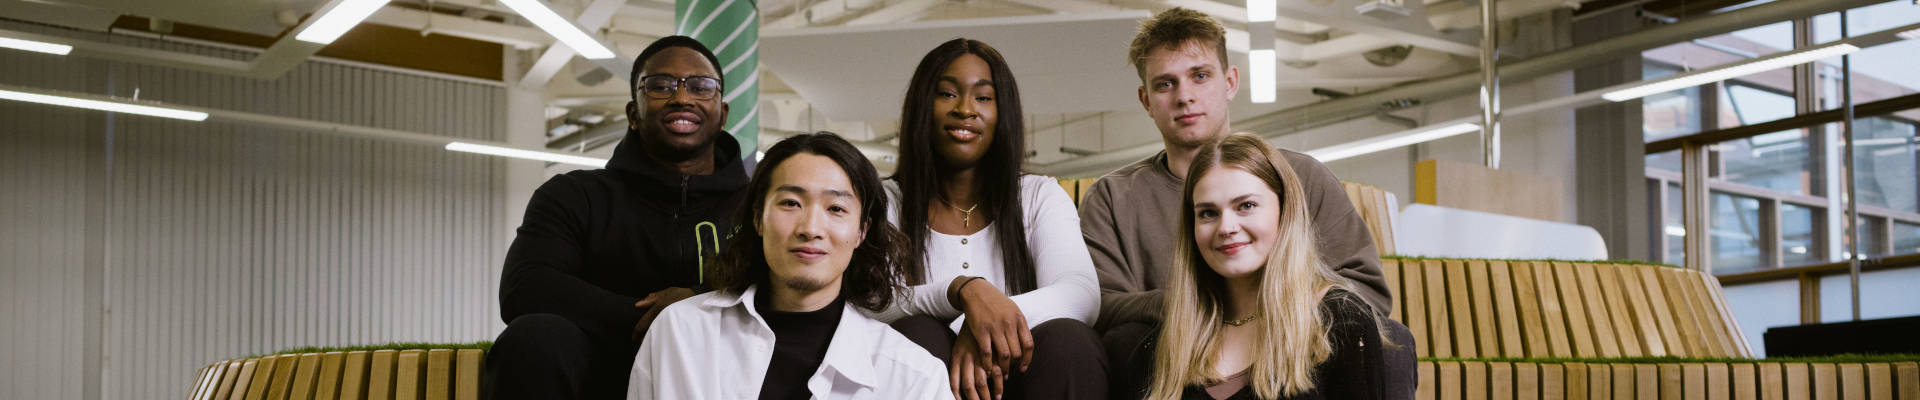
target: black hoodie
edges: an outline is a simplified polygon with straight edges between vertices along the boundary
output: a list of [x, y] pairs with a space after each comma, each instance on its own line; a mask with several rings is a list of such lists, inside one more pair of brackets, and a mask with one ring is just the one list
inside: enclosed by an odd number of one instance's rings
[[551, 178], [533, 193], [523, 222], [507, 253], [500, 289], [501, 315], [508, 324], [521, 315], [537, 313], [555, 314], [567, 318], [600, 344], [627, 344], [632, 331], [644, 312], [633, 305], [648, 294], [672, 287], [685, 287], [705, 292], [704, 277], [714, 259], [700, 257], [717, 253], [718, 247], [735, 228], [730, 219], [745, 195], [748, 179], [737, 141], [723, 131], [714, 140], [715, 173], [708, 175], [685, 175], [650, 164], [641, 142], [632, 132], [616, 148], [606, 169], [573, 171]]

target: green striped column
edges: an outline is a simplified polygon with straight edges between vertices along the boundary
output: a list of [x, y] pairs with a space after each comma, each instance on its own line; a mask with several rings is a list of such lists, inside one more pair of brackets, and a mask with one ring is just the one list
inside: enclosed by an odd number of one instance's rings
[[750, 160], [757, 150], [758, 124], [758, 66], [757, 51], [759, 19], [755, 0], [676, 0], [675, 34], [693, 37], [713, 50], [721, 64], [721, 69], [727, 80], [723, 98], [731, 111], [724, 127], [740, 142], [742, 157]]

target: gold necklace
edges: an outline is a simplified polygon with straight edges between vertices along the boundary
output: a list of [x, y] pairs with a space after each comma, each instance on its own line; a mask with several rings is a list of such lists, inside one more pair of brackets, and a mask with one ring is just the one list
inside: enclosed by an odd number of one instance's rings
[[960, 212], [963, 214], [963, 229], [970, 229], [970, 223], [971, 215], [980, 204], [976, 202], [975, 204], [965, 209], [961, 209], [952, 205], [951, 203], [944, 199], [941, 199], [941, 202], [948, 207]]
[[1232, 326], [1241, 326], [1251, 321], [1256, 318], [1261, 314], [1255, 313], [1244, 318], [1236, 320], [1230, 320], [1222, 321], [1226, 324]]

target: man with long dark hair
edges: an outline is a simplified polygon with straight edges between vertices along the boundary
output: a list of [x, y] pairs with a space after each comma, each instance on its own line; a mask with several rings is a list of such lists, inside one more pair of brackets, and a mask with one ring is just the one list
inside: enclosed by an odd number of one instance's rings
[[768, 150], [734, 219], [743, 223], [741, 231], [731, 237], [712, 277], [716, 289], [667, 308], [634, 358], [628, 394], [630, 400], [665, 399], [950, 399], [945, 370], [938, 360], [883, 323], [863, 314], [886, 308], [904, 288], [901, 270], [920, 267], [908, 254], [906, 238], [884, 218], [888, 202], [875, 169], [859, 151], [838, 136], [823, 132], [785, 138]]
[[493, 398], [611, 398], [624, 393], [634, 353], [652, 319], [665, 306], [694, 294], [710, 277], [708, 256], [719, 250], [720, 239], [735, 228], [729, 214], [741, 201], [748, 178], [739, 145], [722, 127], [728, 112], [721, 93], [724, 79], [715, 55], [698, 41], [684, 36], [662, 38], [645, 49], [633, 63], [632, 100], [627, 106], [628, 130], [605, 169], [575, 171], [553, 177], [534, 192], [523, 223], [507, 253], [500, 291], [502, 317], [508, 324], [488, 354], [482, 391]]

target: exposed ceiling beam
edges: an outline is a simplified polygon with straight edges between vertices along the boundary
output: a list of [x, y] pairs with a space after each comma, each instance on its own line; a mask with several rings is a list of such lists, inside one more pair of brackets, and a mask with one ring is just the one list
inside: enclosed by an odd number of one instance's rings
[[[1084, 14], [1136, 10], [1134, 9], [1086, 0], [1006, 0], [1012, 3], [1053, 10], [1059, 13], [1074, 14]], [[1246, 30], [1229, 28], [1226, 31], [1227, 47], [1230, 52], [1245, 53], [1250, 49], [1250, 35]], [[1302, 52], [1301, 46], [1291, 41], [1285, 40], [1275, 40], [1276, 52], [1281, 58], [1290, 60], [1299, 59]], [[1244, 14], [1244, 10], [1239, 13]]]
[[[556, 43], [548, 47], [545, 51], [521, 78], [519, 86], [529, 89], [538, 89], [545, 86], [572, 58], [577, 53], [563, 44]], [[607, 25], [618, 10], [625, 4], [627, 0], [595, 0], [573, 21], [590, 32]], [[614, 75], [624, 80], [628, 77], [631, 65], [620, 61], [625, 57], [616, 57], [602, 60], [592, 60], [595, 64], [609, 71]]]
[[535, 28], [493, 22], [451, 15], [440, 14], [400, 7], [386, 7], [369, 17], [365, 22], [407, 29], [426, 31], [430, 29], [431, 33], [497, 43], [519, 49], [530, 49], [549, 45], [554, 41], [552, 37]]
[[[1361, 53], [1386, 47], [1409, 44], [1380, 36], [1361, 34], [1350, 34], [1306, 45], [1301, 49], [1299, 61], [1318, 61], [1345, 55]], [[1496, 10], [1499, 19], [1511, 19], [1560, 8], [1578, 8], [1581, 4], [1573, 0], [1503, 0]], [[1479, 26], [1478, 11], [1480, 9], [1476, 6], [1437, 14], [1432, 17], [1434, 27], [1442, 31], [1475, 28]]]
[[120, 15], [120, 13], [100, 8], [34, 1], [12, 0], [0, 0], [0, 16], [17, 20], [70, 27], [93, 31], [106, 31]]
[[75, 47], [69, 55], [126, 62], [232, 75], [247, 75], [249, 67], [247, 62], [236, 60], [177, 52], [142, 48], [102, 42], [94, 42], [64, 37], [0, 29], [0, 36], [29, 40], [70, 45]]
[[[1502, 20], [1521, 17], [1560, 8], [1579, 9], [1582, 4], [1577, 0], [1504, 0], [1497, 3], [1496, 12], [1497, 18]], [[1461, 9], [1431, 14], [1430, 20], [1433, 27], [1441, 31], [1474, 28], [1479, 26], [1479, 6], [1469, 6]]]
[[865, 8], [856, 8], [849, 4], [849, 0], [827, 0], [816, 3], [769, 23], [763, 24], [763, 30], [773, 30], [804, 27], [820, 22], [832, 21], [864, 13], [869, 10]]
[[[249, 76], [258, 79], [276, 79], [326, 46], [325, 44], [313, 43], [294, 39], [294, 34], [288, 34], [283, 36], [261, 54], [249, 62]], [[306, 27], [305, 23], [288, 32], [298, 32]], [[311, 23], [312, 18], [306, 23]]]
[[[1519, 82], [1558, 72], [1692, 38], [1713, 36], [1752, 27], [1880, 3], [1880, 0], [1824, 0], [1775, 2], [1703, 17], [1681, 23], [1652, 27], [1610, 39], [1533, 57], [1501, 67], [1503, 81]], [[1338, 99], [1324, 101], [1234, 120], [1235, 129], [1252, 131], [1270, 137], [1291, 133], [1320, 122], [1346, 120], [1375, 114], [1382, 103], [1408, 99], [1430, 101], [1468, 94], [1479, 85], [1478, 72], [1466, 72], [1362, 93]], [[1110, 150], [1100, 155], [1066, 160], [1035, 171], [1055, 175], [1074, 175], [1108, 170], [1150, 155], [1162, 147], [1159, 142]]]
[[[1155, 0], [1155, 2], [1171, 7], [1183, 7], [1211, 15], [1218, 19], [1240, 24], [1249, 23], [1244, 2], [1238, 5], [1218, 2], [1210, 0]], [[1274, 23], [1276, 28], [1285, 31], [1313, 34], [1326, 31], [1329, 27], [1323, 24], [1306, 22], [1283, 14], [1276, 17]]]
[[845, 25], [853, 25], [904, 22], [911, 20], [915, 17], [922, 15], [933, 7], [943, 4], [946, 0], [906, 0], [892, 3], [876, 10], [871, 11], [845, 23]]
[[1299, 60], [1304, 61], [1313, 61], [1324, 60], [1346, 55], [1361, 53], [1377, 49], [1406, 44], [1377, 36], [1361, 34], [1351, 34], [1307, 45], [1300, 51]]
[[1472, 38], [1472, 32], [1442, 33], [1436, 29], [1427, 16], [1424, 2], [1420, 0], [1402, 1], [1401, 5], [1407, 13], [1403, 18], [1393, 16], [1382, 18], [1358, 14], [1356, 7], [1378, 0], [1337, 0], [1318, 5], [1312, 0], [1277, 0], [1277, 6], [1282, 14], [1301, 16], [1354, 32], [1378, 36], [1386, 39], [1410, 44], [1420, 47], [1455, 54], [1477, 56], [1479, 52], [1476, 39]]

